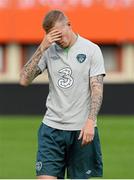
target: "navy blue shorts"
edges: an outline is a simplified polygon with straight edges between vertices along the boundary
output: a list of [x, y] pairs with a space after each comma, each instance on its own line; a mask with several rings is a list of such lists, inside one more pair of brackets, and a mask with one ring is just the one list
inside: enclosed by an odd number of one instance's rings
[[71, 179], [87, 179], [91, 177], [102, 177], [103, 170], [102, 157], [98, 132], [97, 126], [95, 129], [95, 133], [94, 140], [89, 144], [82, 146], [81, 145], [81, 140], [78, 140], [79, 135], [80, 131], [67, 131], [55, 129], [48, 126], [42, 123], [39, 129], [38, 134], [38, 150], [37, 155], [36, 170], [36, 174], [37, 176], [44, 175], [54, 176], [60, 179], [64, 179], [65, 177]]

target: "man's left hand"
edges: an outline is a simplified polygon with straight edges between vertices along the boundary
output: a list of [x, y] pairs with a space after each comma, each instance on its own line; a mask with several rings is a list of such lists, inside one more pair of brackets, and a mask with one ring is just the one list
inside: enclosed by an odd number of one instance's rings
[[83, 128], [81, 129], [80, 134], [78, 138], [78, 140], [82, 139], [82, 145], [85, 145], [93, 141], [95, 131], [94, 124], [95, 123], [94, 120], [90, 119], [88, 119], [85, 124]]

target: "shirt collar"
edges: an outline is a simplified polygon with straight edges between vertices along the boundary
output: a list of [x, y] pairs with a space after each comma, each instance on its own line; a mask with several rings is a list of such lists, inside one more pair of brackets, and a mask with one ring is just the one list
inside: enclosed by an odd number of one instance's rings
[[[56, 51], [61, 52], [63, 52], [65, 50], [58, 45], [59, 44], [54, 43], [54, 44]], [[77, 38], [74, 44], [70, 47], [68, 48], [70, 49], [76, 45], [78, 43], [80, 36], [79, 34], [75, 34], [77, 35]]]

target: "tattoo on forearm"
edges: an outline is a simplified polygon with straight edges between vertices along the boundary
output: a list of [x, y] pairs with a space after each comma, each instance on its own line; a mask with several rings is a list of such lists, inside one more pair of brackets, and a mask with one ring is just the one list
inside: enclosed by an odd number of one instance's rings
[[87, 118], [95, 120], [97, 116], [101, 106], [103, 98], [103, 75], [97, 75], [99, 76], [91, 77], [90, 80], [91, 96], [90, 111], [89, 117]]
[[40, 47], [40, 45], [38, 48], [31, 58], [26, 64], [23, 69], [21, 74], [21, 78], [23, 78], [27, 80], [28, 83], [29, 81], [29, 83], [36, 77], [40, 74], [41, 74], [41, 71], [39, 67], [38, 68], [38, 63], [42, 55], [42, 53]]

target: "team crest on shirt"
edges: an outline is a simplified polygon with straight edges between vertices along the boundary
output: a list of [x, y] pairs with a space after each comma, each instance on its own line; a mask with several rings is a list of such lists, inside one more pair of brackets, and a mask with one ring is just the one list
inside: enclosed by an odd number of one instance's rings
[[79, 63], [83, 63], [86, 59], [86, 54], [78, 54], [76, 57]]
[[36, 170], [39, 171], [41, 170], [42, 166], [42, 162], [40, 161], [39, 160], [36, 164]]

